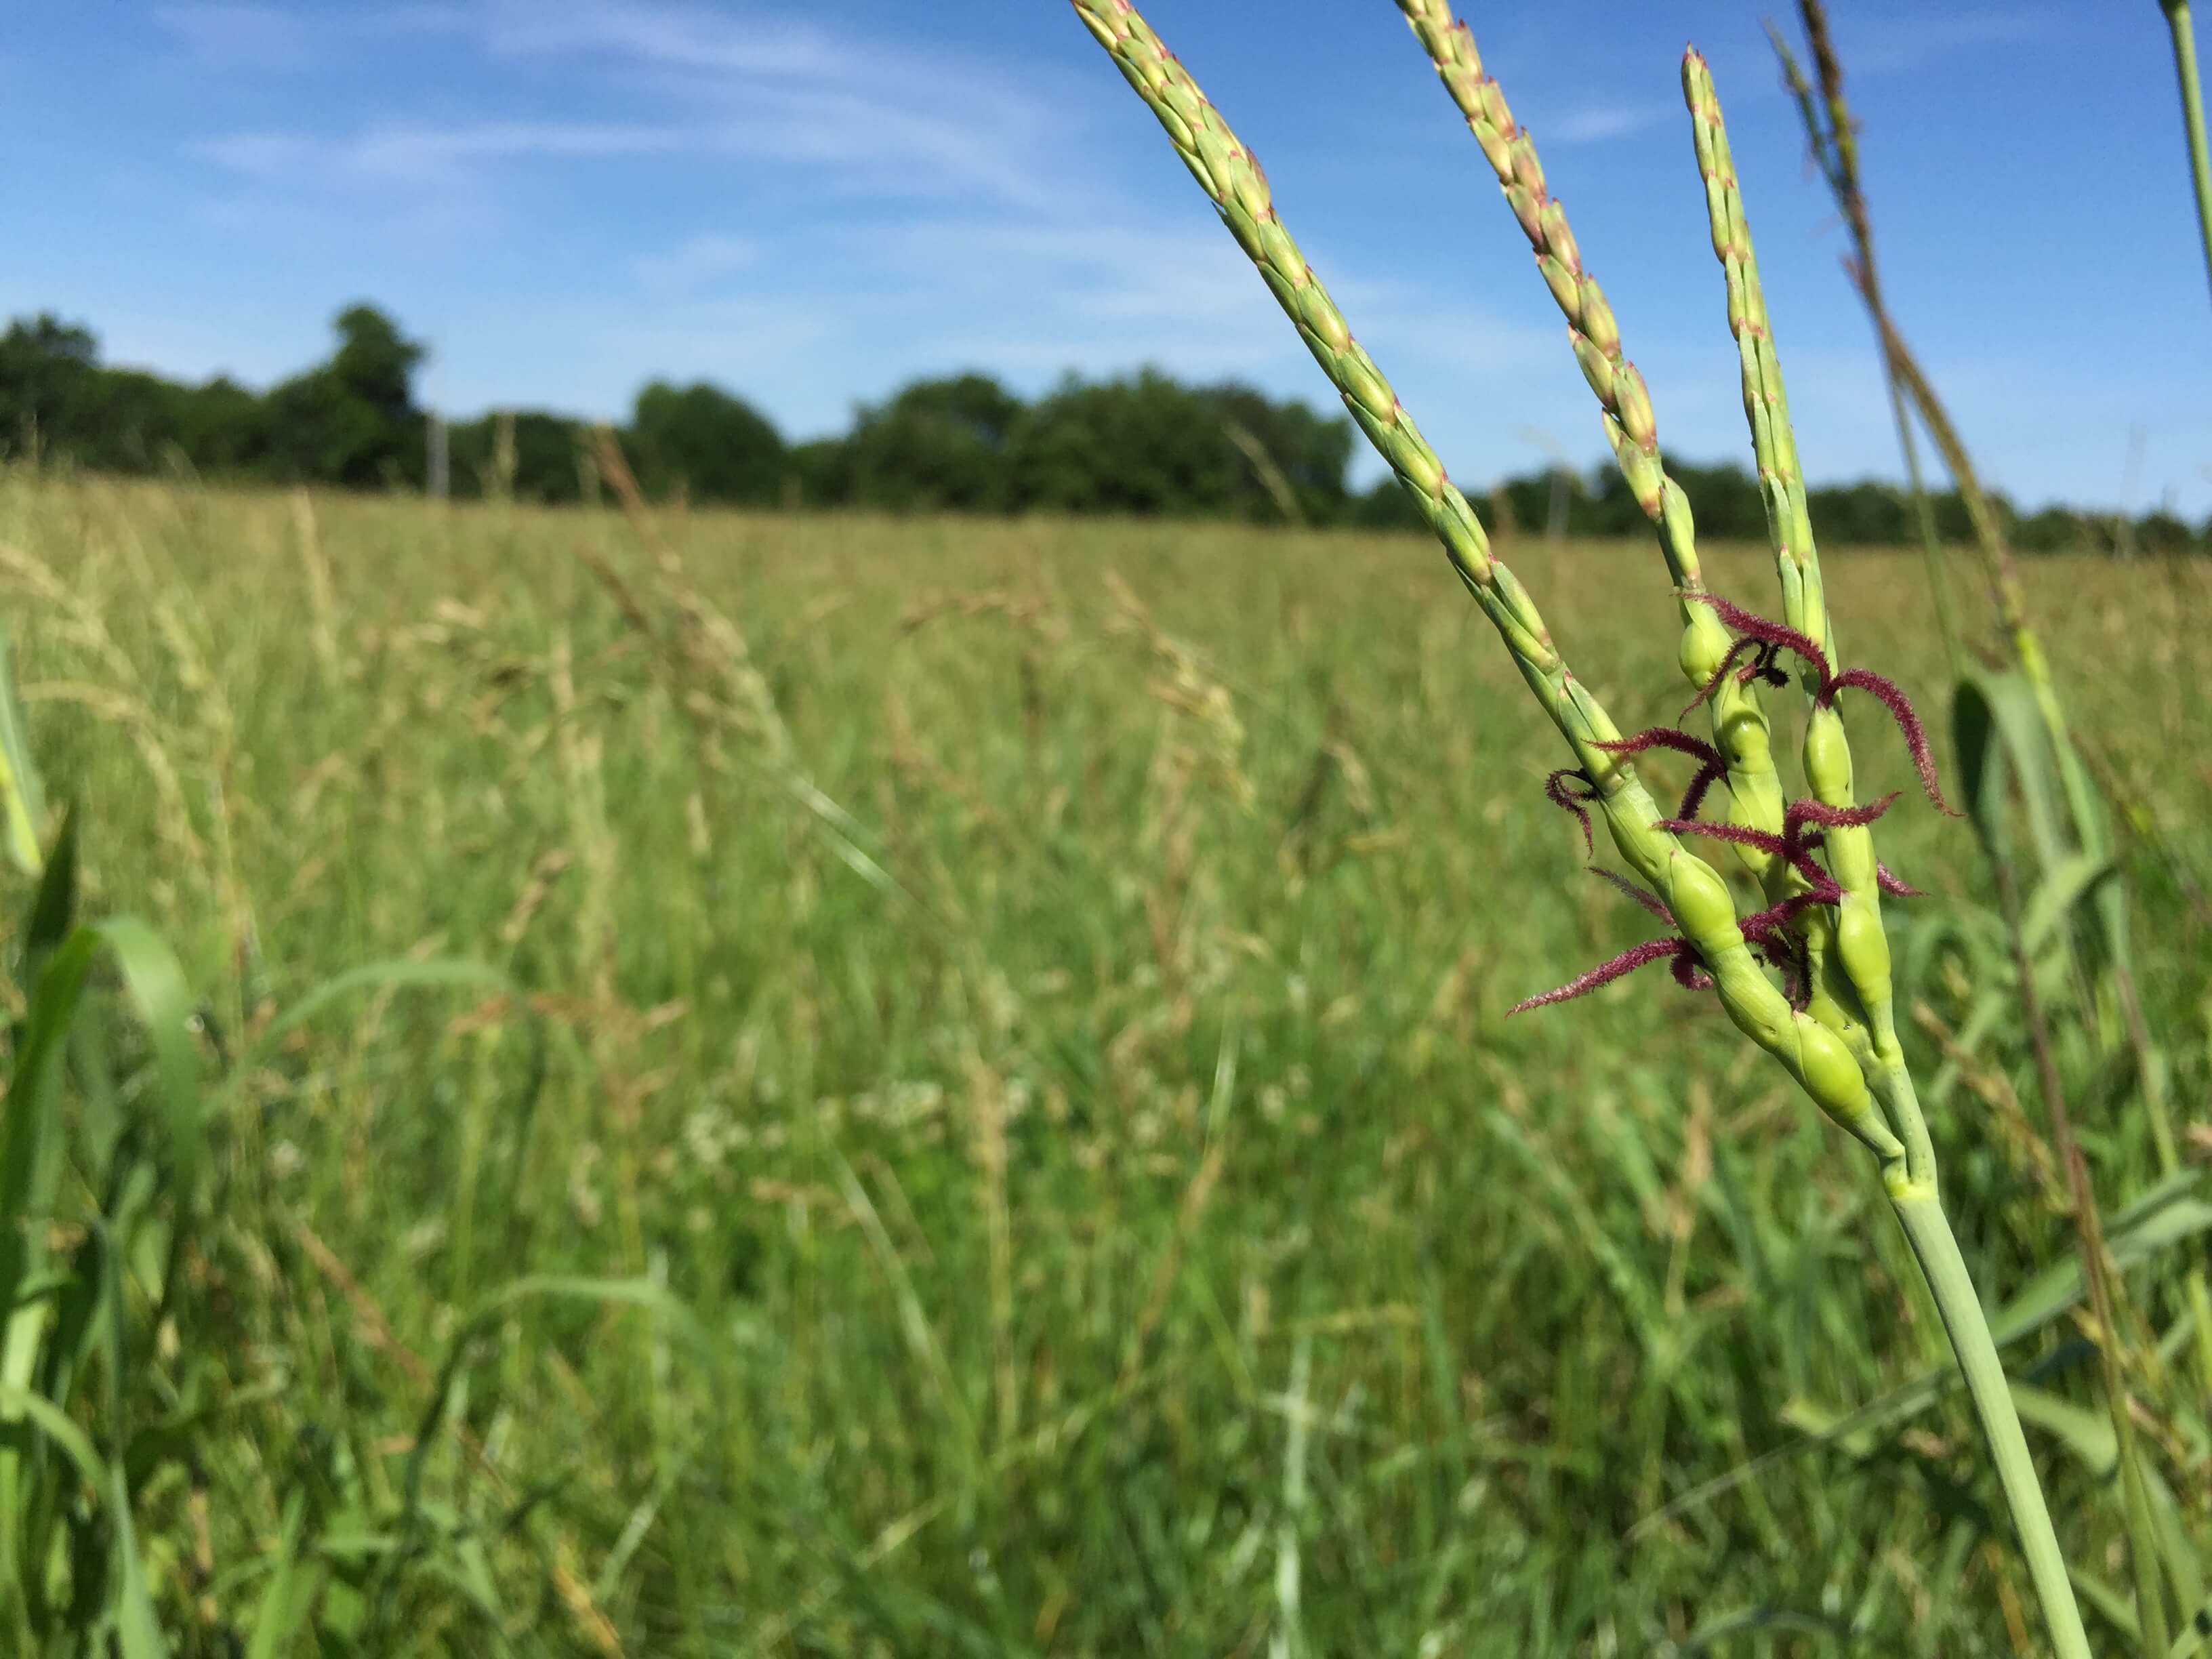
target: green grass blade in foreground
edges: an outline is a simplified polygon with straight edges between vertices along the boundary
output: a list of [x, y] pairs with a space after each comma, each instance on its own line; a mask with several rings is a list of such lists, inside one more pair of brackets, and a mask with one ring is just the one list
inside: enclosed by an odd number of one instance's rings
[[586, 1275], [540, 1273], [523, 1276], [488, 1294], [470, 1311], [455, 1331], [426, 1405], [406, 1464], [403, 1484], [409, 1516], [419, 1514], [423, 1467], [455, 1386], [477, 1343], [516, 1307], [534, 1301], [572, 1301], [599, 1305], [635, 1307], [667, 1320], [705, 1354], [713, 1352], [695, 1315], [664, 1285], [648, 1278], [605, 1278]]
[[[0, 1389], [16, 1391], [0, 1400], [0, 1421], [38, 1416], [21, 1399], [38, 1370], [53, 1316], [53, 1307], [25, 1293], [46, 1261], [46, 1219], [54, 1213], [63, 1163], [61, 1082], [69, 1034], [80, 1012], [93, 965], [103, 951], [112, 953], [153, 1048], [156, 1093], [176, 1166], [176, 1191], [190, 1194], [199, 1161], [201, 1134], [198, 1059], [188, 1026], [192, 1003], [181, 968], [165, 944], [141, 922], [120, 918], [72, 929], [43, 962], [30, 1001], [0, 1118], [0, 1316], [6, 1319], [4, 1347], [0, 1347]], [[24, 1516], [26, 1463], [21, 1444], [0, 1445], [0, 1515]], [[13, 1520], [0, 1530], [0, 1555], [11, 1576], [38, 1570], [44, 1549], [29, 1557]], [[127, 1600], [138, 1568], [134, 1559], [124, 1565], [125, 1650], [149, 1653]], [[128, 1549], [128, 1492], [116, 1485], [118, 1549]]]
[[245, 1659], [281, 1659], [311, 1610], [317, 1575], [304, 1558], [307, 1492], [295, 1489], [286, 1504], [276, 1551], [276, 1561], [259, 1600]]
[[42, 865], [41, 841], [46, 811], [44, 797], [15, 686], [11, 653], [5, 629], [0, 629], [0, 811], [9, 855], [26, 874], [38, 875]]
[[2169, 26], [2184, 117], [2192, 184], [2208, 269], [2208, 278], [2212, 278], [2212, 153], [2209, 153], [2203, 100], [2189, 0], [2160, 0]]
[[326, 1009], [360, 991], [386, 988], [416, 988], [474, 987], [519, 995], [520, 988], [502, 970], [463, 958], [399, 959], [362, 964], [331, 976], [298, 997], [260, 1031], [242, 1054], [238, 1069], [240, 1075], [271, 1054], [283, 1037]]
[[42, 1395], [14, 1386], [0, 1385], [0, 1417], [22, 1419], [60, 1449], [77, 1472], [84, 1487], [106, 1506], [113, 1531], [115, 1577], [106, 1615], [112, 1621], [121, 1659], [161, 1659], [167, 1653], [147, 1584], [130, 1508], [130, 1498], [120, 1466], [103, 1460], [82, 1427], [64, 1411]]
[[46, 962], [75, 925], [78, 885], [78, 815], [73, 806], [66, 811], [40, 876], [23, 932], [21, 957], [16, 966], [17, 982], [27, 999]]
[[[1954, 1369], [1946, 1367], [1926, 1371], [1848, 1412], [1831, 1413], [1803, 1401], [1797, 1405], [1814, 1422], [1799, 1439], [1778, 1446], [1685, 1492], [1635, 1523], [1629, 1534], [1633, 1537], [1723, 1495], [1786, 1461], [1856, 1436], [1887, 1429], [1926, 1409], [1960, 1379]], [[2212, 1189], [2212, 1171], [2194, 1169], [2161, 1183], [2114, 1218], [2106, 1239], [2116, 1268], [2124, 1272], [2185, 1246], [2193, 1249], [2212, 1228], [2212, 1204], [2203, 1194]], [[2002, 1349], [2045, 1330], [2085, 1302], [2086, 1295], [2080, 1257], [2070, 1253], [2051, 1264], [1989, 1316], [1993, 1340]]]

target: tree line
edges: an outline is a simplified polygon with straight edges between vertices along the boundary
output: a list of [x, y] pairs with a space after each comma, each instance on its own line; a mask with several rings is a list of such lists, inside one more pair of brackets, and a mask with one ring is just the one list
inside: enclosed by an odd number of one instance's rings
[[[1099, 381], [1071, 377], [1032, 400], [976, 372], [911, 382], [882, 403], [860, 405], [843, 434], [793, 443], [746, 400], [708, 382], [651, 381], [641, 389], [619, 433], [641, 486], [658, 499], [793, 509], [860, 507], [900, 512], [1113, 514], [1417, 530], [1415, 512], [1393, 479], [1358, 489], [1347, 477], [1357, 441], [1351, 421], [1232, 383], [1195, 386], [1149, 369]], [[222, 376], [197, 385], [102, 362], [93, 331], [48, 313], [13, 320], [0, 341], [0, 453], [128, 475], [187, 471], [211, 479], [421, 490], [432, 483], [432, 417], [417, 404], [415, 382], [425, 350], [379, 307], [357, 303], [337, 313], [330, 356], [262, 392]], [[571, 414], [519, 409], [446, 425], [444, 486], [452, 495], [574, 502], [597, 486]], [[1647, 521], [1610, 463], [1582, 473], [1555, 466], [1505, 480], [1474, 501], [1492, 532], [1600, 536], [1643, 533]], [[2163, 509], [2131, 518], [2053, 507], [2023, 515], [2000, 500], [2014, 544], [2025, 550], [2180, 550], [2212, 545], [2212, 521], [2196, 528]], [[1917, 544], [1917, 520], [1901, 490], [1873, 480], [1811, 490], [1812, 517], [1829, 544]], [[1703, 531], [1717, 538], [1762, 539], [1765, 515], [1756, 483], [1741, 467], [1669, 462]], [[1961, 542], [1972, 533], [1962, 501], [1948, 491], [1934, 500], [1939, 533]]]

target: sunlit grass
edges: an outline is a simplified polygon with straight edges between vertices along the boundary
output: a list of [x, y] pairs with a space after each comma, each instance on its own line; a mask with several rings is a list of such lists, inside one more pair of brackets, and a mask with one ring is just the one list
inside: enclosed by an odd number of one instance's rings
[[[1942, 1358], [1941, 1334], [1895, 1287], [1904, 1257], [1880, 1198], [1705, 1000], [1648, 986], [1504, 1024], [1502, 1010], [1638, 936], [1645, 919], [1577, 876], [1579, 834], [1544, 801], [1541, 720], [1425, 541], [1149, 525], [671, 514], [642, 536], [619, 515], [28, 481], [0, 484], [0, 580], [48, 793], [81, 804], [88, 910], [143, 915], [174, 945], [207, 1008], [210, 1068], [253, 1052], [215, 1136], [228, 1186], [193, 1249], [194, 1315], [159, 1350], [195, 1427], [194, 1468], [139, 1497], [154, 1593], [179, 1650], [212, 1653], [251, 1622], [276, 1559], [321, 1560], [318, 1607], [343, 1599], [346, 1530], [415, 1524], [428, 1571], [337, 1620], [359, 1650], [600, 1652], [1246, 1651], [1645, 1652], [1760, 1609], [1784, 1616], [1777, 1650], [2003, 1652], [2001, 1598], [2021, 1596], [1964, 1410], [1949, 1403], [1883, 1437], [1817, 1451], [1633, 1537], [1640, 1517]], [[2136, 845], [2145, 970], [2186, 1115], [2205, 1097], [2212, 570], [2041, 561], [2026, 574], [2094, 754], [2157, 846]], [[1553, 625], [1624, 722], [1671, 718], [1670, 600], [1643, 548], [1528, 544]], [[2066, 1250], [2063, 1231], [1963, 1087], [1936, 1113], [1969, 1259], [2006, 1285]], [[1915, 554], [1830, 551], [1837, 629], [1919, 694], [1946, 683]], [[1938, 896], [1905, 917], [1939, 915], [1978, 867], [1963, 830], [1900, 813], [1884, 854]], [[502, 1305], [457, 1347], [465, 1316], [526, 1273], [657, 1284], [696, 1321], [558, 1295]], [[366, 983], [254, 1048], [272, 1015], [352, 966], [466, 958], [504, 979]], [[2147, 1184], [2148, 1137], [2105, 1114], [2084, 1130], [2115, 1194]], [[2077, 1559], [2108, 1534], [2081, 1472], [2054, 1455], [2046, 1471]], [[1713, 586], [1756, 591], [1765, 550], [1710, 550]], [[451, 1355], [447, 1419], [409, 1457]], [[1884, 744], [1865, 794], [1911, 782]]]

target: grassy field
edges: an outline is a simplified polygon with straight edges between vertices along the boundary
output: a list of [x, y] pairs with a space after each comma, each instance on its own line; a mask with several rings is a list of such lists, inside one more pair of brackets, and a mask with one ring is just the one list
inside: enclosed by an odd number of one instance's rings
[[[229, 1654], [280, 1586], [334, 1653], [1600, 1654], [2024, 1653], [2033, 1611], [1972, 1423], [1955, 1397], [1659, 1514], [1833, 1414], [1947, 1362], [1865, 1163], [1699, 998], [1651, 975], [1507, 1023], [1502, 1011], [1644, 935], [1649, 920], [1581, 872], [1578, 831], [1540, 797], [1557, 742], [1427, 542], [1126, 524], [618, 514], [9, 479], [0, 483], [0, 585], [48, 790], [82, 804], [89, 909], [137, 913], [169, 937], [203, 997], [221, 1194], [183, 1257], [183, 1291], [133, 1375], [136, 1417], [170, 1437], [135, 1506], [155, 1598], [177, 1652]], [[2027, 573], [2076, 723], [2124, 806], [2143, 974], [2185, 1119], [2201, 1121], [2211, 1059], [2212, 566], [2051, 560]], [[2036, 1100], [2008, 1115], [2003, 1059], [1942, 1073], [1932, 1104], [1962, 1240], [1991, 1304], [2072, 1248], [2034, 1177]], [[1622, 723], [1670, 718], [1682, 700], [1664, 576], [1646, 544], [1504, 547]], [[1885, 858], [1935, 896], [1906, 907], [1899, 956], [1923, 1078], [1969, 996], [1943, 926], [1986, 901], [1968, 831], [1913, 805], [1886, 822]], [[1845, 650], [1904, 681], [1939, 726], [1944, 676], [1915, 556], [1831, 550], [1829, 583]], [[2106, 1574], [2118, 1522], [2096, 1474], [2048, 1435], [2037, 1440], [2070, 1556]], [[2108, 1204], [2149, 1183], [2148, 1133], [2115, 1089], [2075, 1103]], [[2092, 1398], [2063, 1321], [2012, 1350], [2057, 1395]], [[1765, 605], [1773, 583], [1764, 550], [1714, 550], [1715, 586]], [[1903, 752], [1862, 717], [1868, 793], [1912, 783]], [[2181, 1507], [2209, 1540], [2203, 1447], [2179, 1449]], [[399, 960], [389, 969], [301, 1008], [334, 975]]]

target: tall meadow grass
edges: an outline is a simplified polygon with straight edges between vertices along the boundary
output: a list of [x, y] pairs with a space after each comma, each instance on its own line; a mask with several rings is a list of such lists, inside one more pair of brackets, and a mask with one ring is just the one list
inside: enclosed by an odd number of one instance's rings
[[[541, 511], [117, 485], [15, 473], [0, 480], [0, 570], [24, 718], [50, 799], [76, 805], [80, 916], [132, 913], [173, 948], [188, 994], [204, 1150], [190, 1191], [152, 1129], [145, 1157], [178, 1229], [173, 1268], [132, 1259], [116, 1278], [127, 1373], [93, 1350], [62, 1407], [125, 1484], [150, 1620], [169, 1651], [394, 1653], [1328, 1651], [2009, 1653], [2033, 1609], [1936, 1325], [1875, 1188], [1702, 997], [1632, 983], [1547, 1019], [1501, 1018], [1514, 999], [1643, 935], [1598, 885], [1571, 886], [1580, 835], [1542, 800], [1542, 718], [1410, 540], [1148, 525]], [[2133, 652], [2140, 674], [2079, 678], [2075, 723], [2159, 834], [2121, 845], [2146, 901], [2142, 977], [2189, 1123], [2206, 1097], [2212, 771], [2172, 761], [2206, 726], [2212, 572], [2139, 567], [2125, 590], [2066, 560], [2021, 568], [2059, 665]], [[1937, 895], [1903, 923], [1899, 1002], [1969, 1260], [1985, 1284], [2024, 1287], [2069, 1250], [2011, 1055], [1976, 1034], [1955, 930], [1985, 896], [1972, 847], [1932, 817], [1898, 817], [1884, 852]], [[1511, 548], [1625, 719], [1667, 720], [1680, 702], [1664, 587], [1622, 579], [1645, 550], [1573, 543]], [[2069, 1557], [2100, 1574], [2121, 1534], [2063, 1279], [2006, 1355], [2051, 1407], [2028, 1426]], [[1913, 556], [1830, 550], [1834, 621], [1917, 694], [1945, 682]], [[40, 1559], [58, 1608], [33, 1651], [73, 1652], [131, 1605], [112, 1573], [66, 1547]], [[128, 981], [88, 981], [120, 1110], [163, 1097]], [[82, 1174], [83, 1071], [58, 1097], [71, 1151], [50, 1225], [61, 1251], [115, 1207]], [[2154, 1178], [2148, 1131], [2124, 1114], [2082, 1131], [2115, 1193]], [[1748, 591], [1765, 550], [1706, 548], [1715, 586]], [[2184, 1461], [2173, 1524], [2206, 1540], [2203, 1463]], [[1868, 793], [1912, 784], [1901, 754], [1865, 757]], [[2119, 1227], [2130, 1283], [2172, 1268]], [[56, 1485], [86, 1537], [106, 1494]]]

